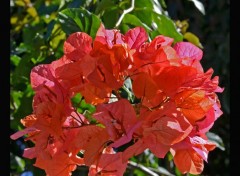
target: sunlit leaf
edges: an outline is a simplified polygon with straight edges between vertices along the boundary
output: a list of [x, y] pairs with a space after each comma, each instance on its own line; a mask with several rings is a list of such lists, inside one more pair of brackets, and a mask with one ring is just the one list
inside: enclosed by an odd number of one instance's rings
[[139, 26], [144, 27], [146, 31], [150, 32], [151, 30], [151, 28], [149, 27], [140, 20], [137, 16], [130, 14], [126, 14], [123, 19], [123, 23], [129, 24], [136, 27]]
[[16, 0], [15, 3], [16, 5], [24, 7], [25, 6], [25, 2], [22, 0]]
[[135, 7], [138, 8], [144, 8], [142, 7], [147, 8], [153, 9], [153, 2], [155, 1], [151, 0], [136, 0], [135, 3]]
[[116, 24], [119, 18], [121, 12], [119, 8], [115, 7], [114, 8], [106, 9], [103, 16], [102, 15], [102, 20], [106, 28], [114, 28], [114, 27]]
[[183, 37], [181, 33], [177, 31], [176, 25], [175, 25], [171, 19], [164, 15], [154, 15], [153, 18], [154, 22], [156, 26], [156, 30], [161, 34], [166, 36], [174, 38], [174, 41], [177, 42], [182, 41], [183, 39]]
[[10, 24], [14, 24], [13, 25], [17, 23], [18, 19], [18, 17], [16, 16], [11, 16], [10, 22], [12, 23]]
[[29, 7], [27, 10], [27, 11], [32, 17], [36, 17], [38, 14], [35, 8], [33, 7]]
[[104, 13], [105, 10], [109, 8], [113, 8], [114, 6], [114, 2], [111, 0], [103, 0], [101, 1], [97, 1], [97, 6], [95, 12], [96, 14], [103, 13]]
[[19, 91], [11, 91], [11, 109], [16, 110], [17, 110], [21, 103], [20, 98], [22, 97], [23, 93]]
[[12, 57], [11, 55], [10, 61], [11, 59], [11, 63], [15, 66], [19, 66], [18, 65], [21, 59], [19, 56], [15, 55], [13, 55]]
[[166, 9], [167, 7], [165, 0], [161, 0], [159, 1], [162, 7]]
[[70, 34], [76, 32], [85, 32], [89, 34], [90, 36], [94, 38], [99, 27], [100, 26], [101, 20], [95, 15], [83, 8], [69, 8], [59, 12], [59, 21], [61, 24], [64, 31], [68, 34]]
[[12, 76], [12, 80], [14, 85], [14, 87], [21, 86], [19, 85], [26, 87], [22, 84], [25, 84], [28, 80], [29, 82], [29, 76], [32, 66], [33, 68], [33, 64], [30, 60], [30, 57], [29, 59], [27, 58], [22, 58], [19, 63], [15, 70], [14, 71]]
[[66, 38], [66, 34], [61, 30], [60, 25], [56, 23], [53, 28], [52, 31], [52, 33], [50, 37], [51, 38], [50, 42], [50, 46], [54, 49], [58, 48], [62, 41], [63, 44], [63, 40]]
[[178, 28], [180, 29], [182, 34], [185, 34], [189, 26], [188, 20], [182, 20], [184, 21], [177, 20], [175, 23]]
[[51, 20], [48, 24], [47, 29], [47, 31], [44, 37], [46, 38], [44, 39], [49, 39], [50, 36], [53, 30], [56, 23], [56, 21], [55, 20]]
[[142, 6], [138, 7], [136, 5], [136, 8], [130, 13], [134, 15], [141, 20], [141, 22], [145, 24], [149, 27], [153, 26], [152, 25], [153, 17], [152, 17], [154, 12], [152, 8]]
[[185, 39], [197, 46], [203, 49], [203, 47], [201, 43], [200, 42], [199, 38], [194, 34], [190, 32], [186, 32], [183, 37], [185, 38], [183, 39]]
[[10, 164], [11, 169], [16, 169], [17, 172], [21, 172], [24, 171], [25, 164], [25, 160], [21, 158], [20, 157], [15, 155], [11, 152], [10, 154], [11, 164], [10, 162], [11, 166]]
[[223, 142], [220, 136], [216, 134], [211, 132], [207, 132], [206, 134], [208, 138], [210, 141], [215, 143], [216, 144], [216, 148], [217, 147], [223, 151], [225, 151], [224, 143]]
[[203, 4], [201, 4], [203, 3], [198, 0], [190, 0], [188, 1], [192, 1], [197, 9], [204, 15], [205, 15], [205, 9]]

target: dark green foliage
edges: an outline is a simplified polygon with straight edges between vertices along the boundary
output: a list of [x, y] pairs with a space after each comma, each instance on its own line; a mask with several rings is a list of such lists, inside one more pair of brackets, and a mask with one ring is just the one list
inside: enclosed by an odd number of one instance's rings
[[82, 8], [69, 8], [59, 12], [59, 21], [61, 24], [63, 30], [66, 34], [70, 34], [76, 32], [83, 32], [87, 33], [93, 38], [95, 38], [96, 33], [99, 27], [101, 22], [99, 18], [97, 16]]

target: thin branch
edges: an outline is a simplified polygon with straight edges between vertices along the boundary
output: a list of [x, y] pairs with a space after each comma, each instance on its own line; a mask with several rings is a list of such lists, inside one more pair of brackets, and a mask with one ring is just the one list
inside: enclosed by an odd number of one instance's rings
[[163, 168], [157, 168], [159, 169], [152, 168], [148, 168], [151, 170], [159, 174], [159, 175], [172, 176], [176, 176], [172, 174], [165, 169]]
[[150, 176], [158, 176], [160, 175], [154, 172], [148, 168], [140, 164], [136, 163], [132, 161], [128, 161], [128, 165], [133, 168], [139, 169], [145, 173]]
[[119, 26], [125, 15], [126, 14], [130, 12], [134, 9], [135, 0], [131, 0], [131, 7], [128, 9], [124, 10], [122, 14], [116, 24], [115, 27], [116, 28]]
[[159, 168], [157, 169], [153, 168], [149, 168], [140, 164], [136, 163], [132, 161], [128, 161], [129, 166], [133, 168], [139, 169], [145, 173], [150, 176], [158, 176], [162, 175], [169, 176], [176, 176], [174, 175], [169, 172], [164, 168]]

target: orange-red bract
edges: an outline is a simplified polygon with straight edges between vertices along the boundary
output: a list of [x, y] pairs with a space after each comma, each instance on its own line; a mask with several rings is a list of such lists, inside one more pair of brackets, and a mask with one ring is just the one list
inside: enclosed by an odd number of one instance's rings
[[173, 146], [170, 150], [174, 157], [174, 162], [179, 170], [183, 173], [199, 174], [203, 171], [204, 165], [204, 159], [207, 163], [207, 160], [208, 152], [214, 149], [216, 145], [214, 143], [206, 141], [206, 140], [198, 136], [193, 136], [195, 137], [188, 137], [183, 141]]
[[[28, 135], [25, 139], [34, 142], [34, 147], [24, 149], [23, 157], [36, 160], [35, 166], [44, 169], [48, 176], [67, 176], [79, 166], [84, 165], [89, 167], [89, 176], [97, 175], [122, 176], [127, 167], [127, 161], [133, 156], [141, 154], [145, 149], [149, 149], [157, 158], [164, 158], [169, 150], [173, 156], [173, 160], [179, 170], [183, 173], [200, 174], [203, 170], [209, 152], [215, 148], [215, 144], [210, 142], [205, 135], [210, 130], [214, 123], [222, 114], [220, 102], [216, 93], [221, 93], [224, 89], [218, 86], [219, 82], [219, 76], [212, 77], [213, 71], [210, 67], [205, 73], [200, 62], [203, 55], [202, 50], [188, 42], [179, 42], [173, 45], [174, 39], [161, 35], [157, 36], [149, 43], [148, 36], [144, 28], [140, 27], [133, 28], [124, 34], [115, 29], [111, 30], [107, 29], [101, 23], [94, 40], [87, 33], [79, 32], [71, 34], [66, 40], [63, 47], [64, 55], [59, 59], [47, 64], [42, 64], [33, 68], [30, 75], [32, 88], [35, 92], [33, 100], [33, 113], [20, 121], [26, 127], [10, 136], [15, 140], [23, 136]], [[95, 121], [88, 120], [84, 115], [77, 112], [77, 108], [72, 105], [71, 98], [80, 93], [85, 102], [96, 106], [96, 111], [90, 115]], [[119, 149], [124, 146], [128, 146], [123, 150]]]
[[128, 142], [132, 139], [132, 135], [135, 129], [139, 127], [141, 125], [140, 124], [137, 119], [135, 112], [132, 106], [127, 100], [123, 99], [119, 100], [119, 101], [109, 104], [98, 105], [97, 108], [97, 113], [94, 114], [94, 117], [100, 122], [105, 125], [106, 129], [114, 142], [111, 146], [114, 147], [118, 147]]
[[122, 161], [122, 157], [121, 153], [116, 153], [118, 154], [103, 154], [100, 159], [99, 163], [97, 165], [93, 165], [90, 167], [89, 176], [94, 176], [98, 175], [103, 176], [121, 176], [123, 175], [125, 170], [127, 166], [127, 162], [126, 161], [124, 162]]

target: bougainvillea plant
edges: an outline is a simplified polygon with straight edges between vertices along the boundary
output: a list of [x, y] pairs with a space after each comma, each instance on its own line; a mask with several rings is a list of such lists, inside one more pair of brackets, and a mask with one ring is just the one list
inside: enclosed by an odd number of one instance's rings
[[[31, 72], [31, 85], [35, 92], [33, 100], [33, 113], [20, 120], [26, 128], [10, 136], [14, 140], [27, 134], [26, 141], [30, 140], [34, 143], [33, 147], [24, 149], [23, 157], [31, 159], [36, 158], [35, 166], [44, 170], [48, 176], [67, 176], [79, 166], [89, 166], [89, 175], [107, 175], [122, 176], [125, 171], [130, 158], [140, 154], [148, 148], [157, 158], [164, 158], [169, 151], [172, 155], [174, 163], [181, 173], [200, 174], [203, 170], [205, 161], [207, 161], [208, 153], [215, 148], [215, 144], [209, 141], [206, 134], [218, 118], [222, 114], [220, 102], [216, 93], [220, 93], [224, 90], [218, 86], [218, 75], [212, 78], [213, 68], [204, 72], [200, 61], [203, 55], [202, 50], [188, 42], [178, 42], [174, 44], [172, 38], [161, 35], [155, 37], [152, 41], [148, 41], [148, 35], [142, 27], [136, 27], [123, 34], [118, 30], [108, 30], [101, 24], [94, 40], [87, 34], [83, 32], [77, 32], [70, 35], [64, 43], [64, 55], [59, 59], [48, 64], [42, 64], [34, 67]], [[81, 94], [81, 100], [94, 106], [97, 110], [91, 115], [81, 114], [73, 104], [72, 99]]]

